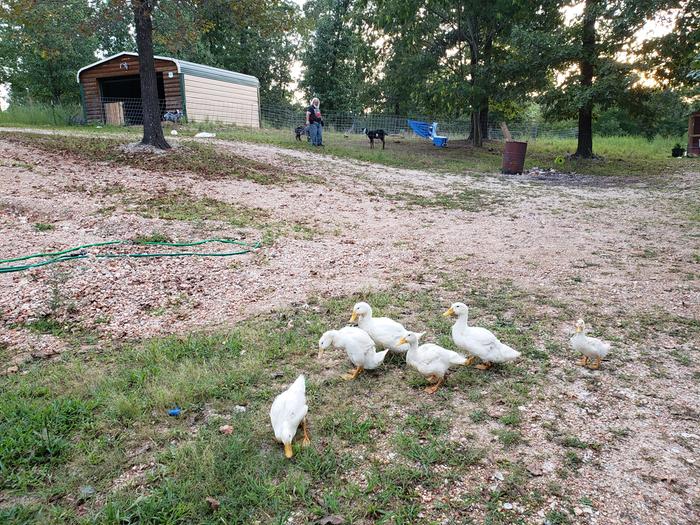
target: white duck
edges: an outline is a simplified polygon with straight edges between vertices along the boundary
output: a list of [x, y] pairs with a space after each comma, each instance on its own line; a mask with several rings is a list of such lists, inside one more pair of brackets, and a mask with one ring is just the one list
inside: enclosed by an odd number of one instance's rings
[[589, 358], [592, 361], [590, 365], [591, 369], [599, 369], [601, 360], [610, 352], [611, 345], [599, 339], [585, 335], [585, 324], [583, 319], [578, 319], [575, 325], [576, 331], [575, 335], [570, 338], [570, 345], [572, 349], [584, 353], [579, 365], [587, 366]]
[[463, 365], [467, 363], [467, 358], [459, 353], [446, 349], [436, 344], [428, 343], [418, 346], [418, 342], [424, 333], [420, 333], [408, 332], [408, 334], [397, 341], [398, 345], [408, 344], [409, 348], [406, 354], [406, 360], [409, 365], [413, 367], [434, 385], [426, 387], [425, 391], [430, 394], [434, 394], [445, 382], [445, 375], [451, 366]]
[[310, 442], [307, 426], [306, 418], [308, 411], [308, 407], [306, 403], [305, 388], [305, 379], [304, 375], [300, 375], [290, 387], [276, 397], [272, 404], [270, 415], [272, 425], [277, 441], [284, 444], [285, 456], [290, 459], [293, 455], [292, 442], [300, 423], [303, 425], [303, 435], [302, 446], [308, 446]]
[[388, 349], [393, 352], [398, 353], [406, 352], [406, 348], [402, 348], [396, 343], [400, 338], [405, 336], [408, 332], [401, 324], [387, 317], [382, 317], [374, 318], [372, 315], [372, 308], [367, 302], [360, 302], [354, 305], [351, 317], [350, 322], [356, 322], [360, 328], [369, 334], [377, 346]]
[[468, 307], [462, 303], [454, 303], [443, 315], [447, 317], [458, 317], [452, 328], [452, 339], [457, 347], [471, 354], [467, 365], [471, 364], [476, 356], [483, 362], [475, 367], [484, 370], [490, 368], [492, 363], [500, 363], [512, 361], [520, 357], [520, 353], [502, 342], [490, 331], [484, 328], [468, 326]]
[[325, 332], [319, 340], [319, 357], [321, 357], [323, 351], [332, 346], [345, 351], [350, 360], [356, 368], [348, 374], [342, 375], [345, 380], [354, 380], [364, 369], [371, 370], [376, 368], [383, 362], [388, 350], [381, 352], [376, 352], [375, 344], [371, 337], [362, 329], [354, 327], [345, 327], [339, 330], [330, 330]]

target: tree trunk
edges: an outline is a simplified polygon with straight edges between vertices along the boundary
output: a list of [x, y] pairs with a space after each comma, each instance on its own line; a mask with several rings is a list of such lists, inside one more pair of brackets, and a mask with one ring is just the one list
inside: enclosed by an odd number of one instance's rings
[[139, 57], [139, 67], [144, 133], [141, 143], [145, 145], [150, 145], [160, 149], [169, 149], [170, 146], [165, 139], [161, 123], [161, 118], [154, 58], [152, 36], [152, 20], [151, 15], [154, 4], [157, 0], [132, 0], [136, 32], [136, 39]]
[[481, 107], [480, 116], [480, 128], [481, 136], [482, 140], [488, 140], [489, 138], [488, 124], [489, 110], [489, 102], [487, 98]]
[[471, 138], [472, 142], [475, 147], [483, 147], [483, 140], [481, 124], [481, 111], [478, 109], [472, 112], [471, 117], [471, 129], [472, 127]]
[[596, 55], [595, 42], [596, 38], [595, 27], [596, 16], [594, 9], [595, 0], [586, 0], [583, 15], [582, 46], [582, 53], [579, 65], [581, 73], [580, 81], [585, 97], [585, 101], [579, 109], [578, 126], [578, 143], [575, 156], [583, 158], [593, 158], [592, 132], [592, 124], [593, 102], [590, 96], [594, 73], [594, 62]]

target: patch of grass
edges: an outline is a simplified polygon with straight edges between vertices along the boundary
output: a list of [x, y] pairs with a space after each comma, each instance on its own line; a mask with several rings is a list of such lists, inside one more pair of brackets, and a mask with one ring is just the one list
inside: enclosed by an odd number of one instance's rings
[[589, 447], [589, 444], [581, 440], [575, 436], [569, 435], [564, 437], [561, 441], [561, 443], [564, 447], [573, 448], [585, 449]]
[[55, 229], [55, 227], [53, 224], [41, 223], [35, 223], [34, 225], [34, 229], [39, 232], [41, 232], [50, 231]]
[[61, 336], [65, 334], [68, 328], [67, 325], [50, 316], [43, 316], [27, 322], [23, 325], [28, 329], [39, 334], [50, 334], [56, 336]]
[[155, 231], [150, 234], [146, 235], [139, 235], [131, 239], [136, 244], [161, 243], [170, 243], [174, 241], [170, 238], [167, 234]]
[[498, 437], [498, 438], [501, 443], [506, 447], [516, 446], [522, 442], [522, 435], [519, 431], [515, 430], [501, 429], [497, 429], [492, 432]]
[[138, 211], [143, 217], [170, 220], [187, 221], [210, 220], [224, 221], [236, 227], [243, 227], [260, 225], [262, 220], [267, 217], [267, 213], [262, 210], [227, 203], [211, 198], [197, 198], [182, 191], [161, 193], [147, 199], [139, 204]]
[[414, 413], [406, 416], [403, 423], [403, 426], [406, 431], [412, 431], [420, 435], [427, 435], [438, 436], [447, 432], [449, 428], [449, 424], [446, 419], [428, 414], [420, 413]]
[[436, 465], [461, 466], [473, 464], [479, 461], [483, 456], [483, 450], [475, 448], [465, 448], [459, 443], [440, 438], [430, 437], [423, 439], [414, 436], [402, 434], [395, 437], [395, 442], [398, 452], [408, 459], [416, 462], [425, 467]]
[[375, 414], [361, 414], [351, 407], [347, 409], [330, 413], [321, 423], [321, 429], [326, 433], [335, 435], [349, 444], [367, 444], [373, 442], [373, 431], [383, 431], [385, 427], [385, 421]]
[[470, 413], [469, 416], [470, 420], [474, 423], [481, 423], [487, 420], [488, 420], [488, 415], [485, 410], [479, 409]]
[[545, 522], [551, 525], [570, 525], [571, 523], [568, 514], [562, 511], [556, 510], [551, 510], [546, 514], [545, 518]]
[[0, 112], [0, 126], [47, 126], [68, 125], [77, 116], [81, 115], [82, 111], [79, 105], [75, 104], [54, 104], [28, 103], [26, 104], [12, 104], [6, 109]]
[[583, 461], [577, 453], [573, 451], [566, 451], [564, 459], [564, 465], [568, 468], [572, 470], [578, 470], [583, 463]]
[[26, 133], [10, 134], [0, 131], [0, 139], [56, 153], [73, 155], [91, 161], [108, 162], [151, 171], [172, 172], [187, 171], [208, 179], [226, 178], [251, 180], [260, 184], [282, 184], [299, 180], [314, 182], [314, 178], [307, 176], [300, 177], [282, 171], [264, 162], [254, 161], [216, 147], [194, 141], [187, 141], [163, 154], [127, 154], [122, 149], [124, 141], [119, 138], [92, 137], [88, 138], [77, 135], [45, 135]]
[[469, 188], [447, 193], [440, 193], [428, 196], [425, 196], [414, 193], [402, 192], [394, 194], [385, 194], [386, 197], [404, 201], [410, 206], [431, 207], [449, 209], [457, 209], [465, 211], [479, 211], [487, 207], [492, 207], [504, 199], [496, 198], [495, 194], [484, 190]]
[[500, 423], [507, 426], [520, 426], [521, 422], [521, 415], [519, 409], [514, 409], [499, 419]]

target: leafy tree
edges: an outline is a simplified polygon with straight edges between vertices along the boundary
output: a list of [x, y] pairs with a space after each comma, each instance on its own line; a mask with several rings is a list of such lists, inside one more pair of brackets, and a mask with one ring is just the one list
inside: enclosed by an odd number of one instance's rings
[[[578, 143], [575, 155], [584, 158], [593, 157], [593, 131], [594, 109], [604, 110], [617, 105], [624, 105], [639, 77], [633, 63], [621, 59], [624, 53], [635, 49], [638, 30], [659, 11], [674, 3], [666, 0], [585, 0], [582, 12], [571, 24], [561, 26], [558, 32], [544, 37], [539, 48], [541, 53], [563, 77], [562, 81], [542, 97], [549, 117], [561, 119], [578, 116]], [[530, 42], [534, 42], [542, 35], [532, 34]]]
[[644, 43], [642, 50], [647, 61], [645, 65], [651, 72], [653, 79], [664, 88], [673, 88], [681, 91], [688, 97], [700, 98], [700, 41], [700, 0], [683, 0], [678, 3], [677, 12], [672, 30], [663, 36], [651, 39]]
[[301, 84], [308, 98], [315, 96], [320, 98], [324, 107], [330, 111], [360, 111], [371, 102], [370, 90], [374, 80], [376, 59], [376, 52], [372, 45], [375, 39], [370, 27], [364, 23], [363, 3], [351, 0], [311, 0], [304, 5], [305, 16], [314, 30], [308, 40], [302, 58], [304, 73]]
[[[392, 43], [399, 43], [389, 58], [390, 71], [401, 78], [388, 84], [387, 99], [392, 98], [403, 89], [402, 82], [416, 86], [412, 98], [427, 111], [458, 117], [469, 112], [472, 125], [471, 137], [474, 144], [480, 146], [487, 130], [489, 108], [492, 102], [506, 102], [525, 98], [530, 91], [544, 88], [548, 79], [543, 70], [539, 72], [521, 61], [519, 50], [514, 47], [512, 36], [518, 27], [541, 30], [550, 30], [561, 21], [557, 1], [551, 0], [529, 1], [497, 0], [488, 4], [475, 0], [377, 0], [377, 21]], [[403, 68], [402, 58], [412, 56], [419, 68]]]
[[95, 24], [94, 11], [88, 0], [67, 0], [62, 2], [27, 0], [7, 0], [0, 3], [0, 83], [9, 83], [11, 102], [35, 101], [56, 103], [67, 102], [77, 102], [79, 95], [75, 74], [78, 69], [94, 59], [97, 42], [94, 32]]
[[256, 76], [261, 83], [261, 98], [265, 104], [279, 105], [289, 103], [292, 79], [290, 66], [296, 57], [303, 20], [298, 6], [289, 0], [272, 0], [265, 2], [236, 2], [229, 0], [161, 0], [159, 10], [155, 15], [155, 27], [154, 44], [158, 53], [175, 56], [179, 58]]
[[687, 118], [690, 108], [678, 91], [636, 87], [631, 90], [622, 103], [606, 109], [598, 109], [596, 118], [593, 123], [593, 130], [596, 134], [605, 136], [618, 135], [640, 135], [651, 139], [658, 135], [670, 137], [677, 137], [683, 135], [687, 128]]

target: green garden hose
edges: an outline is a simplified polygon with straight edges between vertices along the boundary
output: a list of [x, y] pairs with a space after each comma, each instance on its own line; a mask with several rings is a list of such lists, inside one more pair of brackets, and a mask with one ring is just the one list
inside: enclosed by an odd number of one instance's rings
[[89, 248], [116, 245], [143, 245], [177, 247], [188, 247], [197, 246], [209, 243], [220, 243], [240, 246], [244, 249], [231, 252], [200, 253], [196, 252], [135, 253], [125, 254], [112, 253], [94, 254], [95, 258], [135, 258], [158, 257], [196, 256], [205, 257], [221, 257], [245, 254], [260, 247], [260, 243], [248, 243], [241, 241], [229, 239], [207, 239], [188, 243], [150, 242], [138, 242], [117, 240], [83, 245], [55, 252], [39, 253], [26, 256], [7, 259], [0, 259], [0, 265], [40, 258], [46, 259], [41, 261], [27, 264], [8, 266], [0, 266], [0, 273], [8, 273], [22, 271], [62, 262], [88, 258], [90, 254], [85, 251]]

